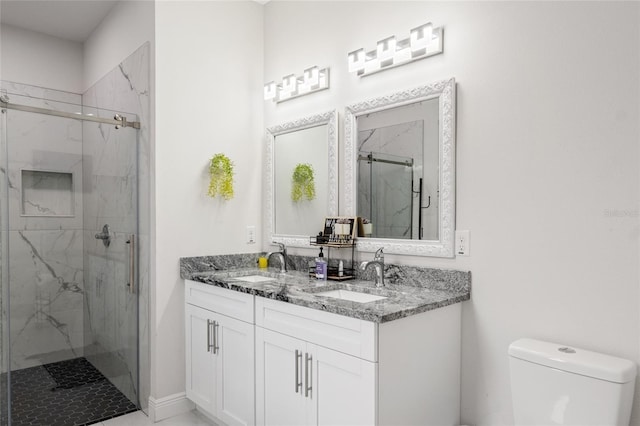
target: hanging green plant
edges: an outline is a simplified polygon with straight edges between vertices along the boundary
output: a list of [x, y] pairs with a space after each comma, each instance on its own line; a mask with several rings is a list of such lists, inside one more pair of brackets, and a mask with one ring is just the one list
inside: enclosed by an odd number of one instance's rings
[[220, 153], [214, 155], [211, 160], [209, 169], [210, 181], [208, 191], [208, 195], [213, 198], [219, 195], [225, 200], [229, 200], [233, 198], [234, 194], [233, 181], [234, 170], [233, 172], [234, 163], [225, 155]]
[[292, 175], [292, 186], [291, 197], [294, 202], [298, 202], [305, 198], [312, 201], [315, 197], [314, 171], [312, 165], [307, 163], [298, 163], [295, 168]]

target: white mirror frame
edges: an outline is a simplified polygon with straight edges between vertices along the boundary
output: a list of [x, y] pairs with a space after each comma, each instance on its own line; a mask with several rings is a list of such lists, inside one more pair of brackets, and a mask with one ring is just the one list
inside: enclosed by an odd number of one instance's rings
[[[328, 140], [328, 174], [327, 209], [326, 216], [337, 216], [338, 210], [338, 166], [337, 151], [338, 147], [337, 126], [337, 109], [329, 112], [306, 117], [298, 120], [267, 128], [267, 146], [265, 175], [266, 187], [266, 206], [268, 229], [268, 242], [281, 243], [293, 247], [310, 247], [310, 235], [295, 235], [275, 234], [275, 208], [274, 187], [275, 183], [274, 174], [274, 144], [276, 136], [326, 124]], [[322, 229], [323, 223], [317, 223], [318, 230]]]
[[343, 216], [356, 216], [357, 184], [356, 158], [358, 146], [357, 139], [357, 117], [378, 111], [435, 98], [439, 98], [439, 118], [440, 122], [439, 135], [439, 240], [419, 240], [372, 238], [359, 238], [356, 243], [359, 251], [373, 252], [383, 246], [385, 253], [440, 257], [454, 257], [455, 221], [455, 78], [446, 80], [358, 103], [347, 106], [345, 110], [345, 207]]

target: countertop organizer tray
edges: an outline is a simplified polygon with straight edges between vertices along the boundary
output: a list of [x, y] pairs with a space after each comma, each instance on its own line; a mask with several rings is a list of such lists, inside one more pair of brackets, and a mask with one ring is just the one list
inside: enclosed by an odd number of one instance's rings
[[[354, 255], [356, 243], [355, 244], [355, 239], [350, 237], [346, 240], [332, 241], [329, 237], [313, 236], [310, 239], [310, 245], [313, 246], [327, 247], [326, 259], [329, 263], [331, 248], [340, 249], [351, 248], [351, 255], [350, 259], [343, 259], [343, 276], [338, 276], [338, 267], [332, 266], [328, 267], [327, 279], [330, 280], [341, 281], [350, 280], [355, 278], [355, 272]], [[315, 276], [315, 270], [309, 270], [310, 276]]]

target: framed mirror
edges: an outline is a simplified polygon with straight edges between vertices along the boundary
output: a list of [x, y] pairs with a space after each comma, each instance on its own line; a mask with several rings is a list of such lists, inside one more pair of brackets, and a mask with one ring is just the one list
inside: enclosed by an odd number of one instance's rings
[[309, 237], [317, 234], [321, 229], [325, 216], [337, 216], [338, 211], [337, 176], [337, 111], [334, 110], [267, 128], [267, 162], [265, 170], [267, 185], [266, 204], [269, 242], [278, 242], [295, 247], [309, 247]]
[[371, 223], [371, 235], [357, 240], [358, 250], [374, 251], [381, 247], [388, 253], [442, 257], [454, 257], [455, 216], [455, 79], [446, 80], [347, 106], [345, 118], [345, 215], [362, 217]]

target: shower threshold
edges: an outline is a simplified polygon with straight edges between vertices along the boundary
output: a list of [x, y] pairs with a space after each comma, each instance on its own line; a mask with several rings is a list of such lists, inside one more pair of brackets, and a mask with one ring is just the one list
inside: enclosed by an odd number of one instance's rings
[[[139, 410], [138, 408], [86, 359], [82, 357], [64, 361], [12, 371], [11, 376], [12, 426], [40, 425], [45, 426], [75, 426], [88, 425]], [[6, 424], [6, 413], [2, 413], [2, 426]]]

